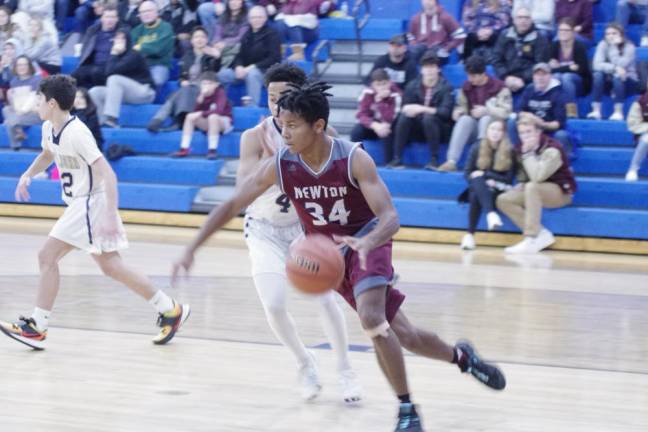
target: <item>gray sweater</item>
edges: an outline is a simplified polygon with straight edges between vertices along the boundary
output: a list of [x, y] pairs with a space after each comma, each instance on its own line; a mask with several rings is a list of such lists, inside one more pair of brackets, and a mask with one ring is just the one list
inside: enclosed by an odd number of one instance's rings
[[62, 59], [60, 50], [56, 44], [48, 37], [42, 37], [38, 40], [33, 42], [29, 45], [25, 47], [25, 54], [38, 63], [48, 64], [58, 66], [62, 65]]
[[638, 79], [635, 63], [636, 58], [635, 53], [635, 47], [633, 43], [626, 39], [624, 46], [623, 53], [621, 54], [618, 46], [608, 44], [605, 40], [601, 40], [597, 46], [593, 61], [593, 71], [596, 72], [598, 71], [610, 74], [615, 74], [615, 67], [620, 66], [626, 69], [627, 77], [636, 80]]

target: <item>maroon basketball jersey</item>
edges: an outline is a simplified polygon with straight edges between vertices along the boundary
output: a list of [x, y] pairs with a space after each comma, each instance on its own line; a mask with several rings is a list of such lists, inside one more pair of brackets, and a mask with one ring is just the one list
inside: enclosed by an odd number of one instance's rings
[[361, 144], [332, 138], [331, 154], [319, 172], [315, 172], [304, 162], [298, 154], [292, 154], [284, 147], [277, 155], [277, 169], [279, 186], [292, 202], [306, 233], [318, 233], [330, 236], [334, 234], [348, 236], [354, 235], [362, 229], [373, 225], [375, 217], [353, 177], [351, 164], [354, 152]]

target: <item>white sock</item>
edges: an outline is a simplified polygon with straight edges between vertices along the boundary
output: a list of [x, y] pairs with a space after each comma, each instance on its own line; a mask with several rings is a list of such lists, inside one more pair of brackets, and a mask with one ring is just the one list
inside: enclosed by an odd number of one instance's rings
[[267, 320], [277, 339], [291, 351], [295, 356], [300, 366], [304, 365], [311, 362], [311, 358], [299, 337], [293, 320], [286, 310], [286, 292], [288, 285], [286, 278], [282, 275], [270, 273], [263, 273], [253, 277], [256, 289], [264, 308]]
[[321, 295], [319, 299], [321, 308], [320, 313], [321, 320], [326, 334], [330, 342], [337, 359], [338, 371], [352, 369], [348, 355], [348, 338], [345, 317], [335, 297], [337, 295], [333, 292], [329, 292]]
[[48, 322], [51, 311], [46, 310], [36, 307], [35, 307], [33, 312], [31, 316], [34, 320], [39, 331], [43, 331], [48, 329]]
[[219, 141], [219, 135], [209, 135], [208, 138], [208, 149], [211, 150], [217, 150], [218, 145]]
[[190, 146], [191, 141], [192, 137], [191, 135], [187, 135], [183, 134], [181, 140], [181, 149], [188, 149]]
[[157, 312], [162, 314], [171, 310], [174, 308], [174, 303], [172, 299], [166, 294], [162, 290], [158, 290], [152, 298], [147, 301], [157, 310]]

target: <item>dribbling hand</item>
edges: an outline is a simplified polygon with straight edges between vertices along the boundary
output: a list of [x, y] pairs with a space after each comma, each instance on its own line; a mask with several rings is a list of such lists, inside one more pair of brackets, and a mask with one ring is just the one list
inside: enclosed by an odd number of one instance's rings
[[15, 190], [15, 199], [20, 202], [24, 202], [29, 201], [30, 195], [28, 191], [28, 187], [30, 186], [31, 182], [31, 177], [26, 175], [22, 175], [19, 180], [19, 181]]
[[371, 246], [366, 239], [366, 237], [359, 238], [350, 236], [343, 236], [333, 235], [333, 240], [341, 246], [345, 245], [349, 247], [358, 253], [360, 264], [362, 270], [366, 270], [366, 263], [368, 254], [371, 249]]
[[189, 251], [185, 251], [181, 258], [175, 261], [172, 266], [171, 279], [171, 285], [175, 286], [179, 275], [182, 269], [187, 276], [194, 262], [194, 255]]

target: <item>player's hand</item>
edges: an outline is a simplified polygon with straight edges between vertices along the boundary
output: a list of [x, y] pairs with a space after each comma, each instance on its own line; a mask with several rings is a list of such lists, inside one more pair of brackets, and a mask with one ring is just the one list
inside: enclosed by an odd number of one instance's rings
[[360, 264], [362, 270], [366, 270], [366, 263], [368, 254], [372, 247], [367, 240], [367, 236], [358, 238], [350, 236], [343, 236], [333, 235], [333, 240], [342, 246], [345, 245], [349, 247], [358, 253]]
[[194, 255], [190, 250], [186, 250], [180, 259], [176, 260], [172, 265], [171, 280], [171, 285], [175, 286], [176, 283], [182, 269], [187, 276], [194, 262]]
[[28, 175], [23, 174], [20, 178], [15, 191], [15, 197], [16, 201], [20, 202], [24, 202], [29, 201], [30, 195], [28, 191], [28, 187], [30, 186], [31, 182], [31, 177], [27, 176]]

